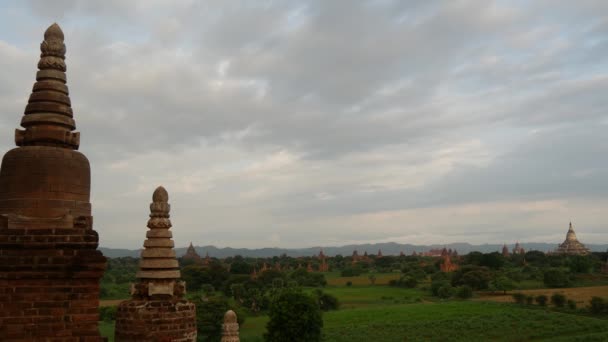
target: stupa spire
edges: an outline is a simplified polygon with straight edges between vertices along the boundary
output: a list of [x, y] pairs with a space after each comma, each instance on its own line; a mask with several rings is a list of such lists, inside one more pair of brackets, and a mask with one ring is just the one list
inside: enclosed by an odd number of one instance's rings
[[58, 24], [54, 23], [44, 32], [44, 39], [40, 46], [41, 51], [36, 80], [27, 104], [20, 124], [26, 130], [15, 130], [15, 142], [17, 146], [50, 146], [68, 148], [77, 150], [79, 146], [80, 136], [79, 132], [72, 132], [76, 128], [67, 85], [65, 57], [66, 49], [64, 42], [64, 35]]
[[176, 280], [180, 278], [180, 272], [174, 249], [174, 243], [172, 239], [171, 224], [169, 217], [170, 206], [168, 202], [168, 194], [164, 187], [160, 186], [153, 192], [153, 201], [150, 205], [151, 212], [147, 227], [151, 229], [146, 234], [147, 239], [144, 242], [145, 249], [141, 252], [140, 270], [136, 273], [136, 278], [143, 279], [157, 279]]

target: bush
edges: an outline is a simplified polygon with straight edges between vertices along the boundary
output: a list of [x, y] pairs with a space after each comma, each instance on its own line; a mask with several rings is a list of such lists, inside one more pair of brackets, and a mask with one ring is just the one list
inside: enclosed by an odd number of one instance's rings
[[209, 284], [202, 284], [200, 288], [201, 288], [201, 291], [208, 295], [215, 291], [213, 285]]
[[526, 295], [522, 293], [514, 293], [512, 296], [515, 302], [522, 305], [524, 304], [526, 299]]
[[307, 272], [307, 269], [302, 268], [292, 272], [289, 276], [289, 278], [297, 282], [300, 286], [315, 287], [321, 287], [326, 286], [327, 282], [324, 275], [321, 273]]
[[556, 288], [569, 287], [570, 283], [569, 275], [565, 272], [561, 270], [557, 269], [551, 269], [544, 272], [543, 277], [543, 282], [547, 287]]
[[542, 306], [546, 306], [548, 299], [549, 298], [545, 295], [539, 295], [535, 297], [535, 301], [536, 301], [538, 305]]
[[555, 306], [561, 308], [565, 306], [566, 300], [566, 296], [562, 294], [558, 293], [554, 293], [551, 297], [551, 303]]
[[459, 298], [464, 299], [468, 299], [472, 297], [473, 295], [473, 291], [471, 287], [467, 285], [462, 285], [464, 286], [459, 286], [456, 290], [456, 296]]
[[207, 297], [206, 300], [200, 300], [195, 301], [196, 306], [197, 326], [199, 338], [205, 341], [210, 341], [219, 340], [221, 337], [221, 327], [223, 320], [224, 313], [229, 309], [228, 300], [224, 296]]
[[266, 326], [267, 332], [264, 336], [266, 341], [273, 342], [293, 341], [312, 342], [321, 340], [321, 331], [323, 324], [320, 307], [314, 298], [299, 291], [292, 289], [286, 289], [277, 294], [271, 303], [269, 311], [269, 321]]
[[439, 296], [439, 289], [443, 287], [451, 287], [451, 285], [449, 281], [445, 280], [440, 280], [436, 281], [433, 281], [431, 284], [431, 292], [433, 296]]
[[505, 276], [499, 276], [491, 281], [489, 285], [489, 287], [492, 292], [497, 291], [503, 291], [503, 294], [506, 294], [507, 291], [514, 289], [515, 285], [514, 285], [512, 280], [509, 278]]
[[596, 314], [603, 314], [608, 313], [608, 302], [602, 298], [594, 296], [590, 301], [590, 306], [589, 308], [591, 313]]
[[347, 281], [346, 284], [347, 287], [351, 287], [352, 285], [352, 281]]
[[438, 297], [443, 299], [447, 299], [451, 297], [452, 296], [454, 292], [454, 288], [450, 285], [447, 285], [440, 287], [437, 292], [438, 292]]
[[110, 322], [115, 320], [116, 316], [117, 308], [116, 306], [107, 306], [105, 307], [99, 307], [99, 312], [100, 318], [98, 318], [102, 321]]
[[350, 268], [346, 268], [341, 271], [341, 277], [349, 277], [358, 276], [363, 272], [361, 268], [359, 267], [348, 267]]
[[530, 295], [531, 296], [527, 296], [526, 299], [526, 304], [529, 305], [533, 305], [534, 300], [534, 296]]
[[389, 286], [398, 287], [411, 288], [415, 288], [418, 284], [418, 283], [417, 279], [411, 276], [407, 275], [403, 276], [398, 280], [394, 279], [389, 281]]
[[317, 302], [322, 311], [338, 310], [339, 306], [339, 302], [337, 298], [337, 297], [334, 296], [323, 292], [318, 289], [314, 291], [317, 301]]
[[577, 305], [575, 301], [573, 300], [568, 300], [567, 303], [568, 308], [572, 310], [575, 310], [577, 307]]

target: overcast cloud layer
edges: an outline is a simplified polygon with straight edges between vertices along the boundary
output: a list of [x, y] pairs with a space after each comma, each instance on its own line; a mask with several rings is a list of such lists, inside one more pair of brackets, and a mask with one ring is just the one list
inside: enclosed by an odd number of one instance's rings
[[388, 241], [417, 244], [459, 242], [483, 243], [562, 242], [571, 219], [583, 243], [608, 243], [608, 1], [270, 1], [61, 1], [0, 2], [0, 138], [0, 151], [9, 150], [34, 80], [42, 33], [56, 20], [66, 32], [68, 83], [83, 151], [92, 163], [92, 201], [96, 228], [105, 247], [139, 248], [144, 238], [151, 194], [158, 184], [169, 190], [175, 243], [240, 247], [300, 247]]

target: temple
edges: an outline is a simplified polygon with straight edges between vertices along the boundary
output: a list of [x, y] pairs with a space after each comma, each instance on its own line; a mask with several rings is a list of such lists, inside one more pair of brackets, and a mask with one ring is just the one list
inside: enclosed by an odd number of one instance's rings
[[144, 242], [145, 249], [141, 252], [139, 270], [136, 275], [138, 282], [130, 287], [132, 299], [121, 302], [117, 309], [115, 335], [116, 341], [196, 341], [197, 337], [195, 305], [183, 298], [186, 290], [184, 281], [180, 281], [181, 276], [178, 263], [175, 254], [169, 215], [170, 208], [167, 191], [161, 186], [154, 191], [153, 200], [150, 206], [151, 213], [147, 225], [150, 230], [145, 234], [147, 238]]
[[555, 252], [556, 254], [579, 255], [586, 255], [590, 253], [589, 249], [583, 244], [578, 241], [571, 222], [570, 222], [568, 231], [566, 237], [565, 241], [559, 245]]
[[440, 264], [440, 268], [441, 272], [445, 272], [446, 273], [455, 271], [459, 269], [459, 265], [452, 263], [451, 258], [452, 252], [449, 251], [445, 248], [444, 248], [441, 255], [442, 260], [441, 260]]
[[182, 258], [182, 260], [187, 261], [188, 261], [199, 264], [203, 262], [202, 258], [200, 256], [196, 251], [194, 247], [190, 241], [190, 244], [186, 252]]
[[15, 130], [15, 143], [18, 147], [6, 152], [0, 170], [0, 292], [2, 299], [0, 306], [0, 341], [102, 341], [98, 330], [100, 282], [106, 266], [106, 259], [98, 249], [98, 234], [93, 228], [90, 199], [90, 168], [88, 159], [78, 151], [80, 134], [74, 131], [76, 127], [67, 86], [64, 35], [60, 27], [54, 23], [45, 32], [35, 82], [21, 121], [22, 130]]
[[319, 267], [319, 272], [328, 272], [329, 270], [329, 266], [326, 261], [326, 257], [322, 249], [321, 248], [319, 255], [320, 262]]
[[504, 257], [509, 257], [510, 255], [509, 250], [506, 244], [503, 244], [502, 251], [503, 258]]
[[523, 247], [521, 247], [519, 242], [516, 242], [516, 243], [513, 249], [512, 253], [513, 255], [522, 254], [522, 255], [525, 254], [525, 251]]

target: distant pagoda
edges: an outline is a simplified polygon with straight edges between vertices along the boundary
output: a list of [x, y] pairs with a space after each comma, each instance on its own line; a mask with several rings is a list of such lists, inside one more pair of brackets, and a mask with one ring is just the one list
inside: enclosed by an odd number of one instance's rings
[[577, 255], [586, 255], [590, 253], [590, 251], [585, 245], [578, 241], [571, 222], [570, 222], [568, 231], [566, 237], [565, 241], [561, 244], [560, 244], [555, 252], [556, 254]]
[[191, 261], [195, 263], [202, 263], [202, 259], [198, 253], [196, 251], [191, 241], [190, 244], [185, 254], [182, 258], [182, 260], [187, 260]]

